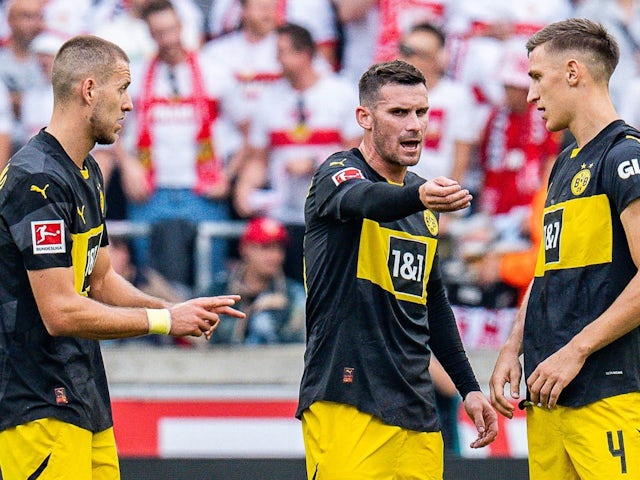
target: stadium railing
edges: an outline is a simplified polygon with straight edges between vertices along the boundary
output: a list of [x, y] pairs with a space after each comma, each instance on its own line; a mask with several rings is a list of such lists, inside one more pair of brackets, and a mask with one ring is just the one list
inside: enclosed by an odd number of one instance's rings
[[[200, 222], [196, 224], [197, 228], [197, 232], [195, 244], [194, 265], [194, 291], [202, 291], [208, 286], [211, 280], [211, 272], [209, 268], [211, 264], [211, 242], [212, 238], [234, 239], [240, 236], [246, 223], [245, 221], [219, 221], [215, 222]], [[138, 222], [134, 222], [123, 220], [108, 220], [107, 227], [110, 235], [124, 236], [129, 237], [143, 237], [149, 235], [151, 227], [150, 223]]]

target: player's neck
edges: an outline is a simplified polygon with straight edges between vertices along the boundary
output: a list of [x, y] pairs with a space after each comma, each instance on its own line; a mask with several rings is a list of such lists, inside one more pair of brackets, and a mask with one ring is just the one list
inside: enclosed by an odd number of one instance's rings
[[570, 123], [569, 128], [576, 140], [579, 147], [581, 148], [598, 135], [607, 125], [620, 118], [608, 95], [600, 98], [595, 98], [588, 104], [587, 111], [582, 111], [575, 115], [574, 120]]
[[403, 185], [407, 170], [407, 167], [406, 167], [386, 161], [376, 150], [371, 144], [363, 139], [363, 140], [358, 148], [362, 154], [366, 162], [380, 175], [390, 182]]
[[54, 112], [50, 124], [46, 127], [45, 131], [53, 136], [60, 144], [70, 158], [79, 168], [83, 168], [84, 161], [87, 156], [96, 143], [87, 136], [83, 137], [84, 128], [64, 121], [60, 121]]

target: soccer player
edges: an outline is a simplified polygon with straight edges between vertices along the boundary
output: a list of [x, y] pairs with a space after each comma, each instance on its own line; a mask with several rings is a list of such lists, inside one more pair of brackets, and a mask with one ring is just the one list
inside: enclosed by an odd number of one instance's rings
[[471, 447], [482, 447], [493, 441], [497, 433], [497, 415], [480, 390], [467, 358], [442, 283], [436, 250], [438, 230], [437, 211], [452, 211], [469, 206], [472, 197], [455, 181], [442, 177], [427, 181], [406, 170], [419, 160], [427, 124], [429, 104], [424, 76], [413, 66], [400, 60], [374, 65], [360, 78], [360, 104], [355, 111], [358, 123], [365, 131], [360, 147], [331, 155], [315, 172], [305, 207], [306, 226], [305, 253], [307, 300], [307, 343], [297, 416], [302, 419], [308, 479], [385, 478], [441, 479], [443, 474], [443, 442], [437, 418], [433, 382], [428, 373], [431, 351], [435, 354], [460, 391], [466, 410], [479, 431]]
[[110, 264], [105, 223], [104, 184], [98, 165], [89, 153], [96, 143], [111, 144], [119, 137], [120, 122], [133, 107], [127, 90], [130, 80], [128, 57], [118, 46], [96, 37], [84, 36], [69, 39], [58, 51], [53, 67], [54, 110], [49, 124], [12, 158], [0, 176], [0, 468], [5, 480], [36, 478], [115, 480], [120, 478], [107, 382], [98, 340], [136, 336], [151, 333], [178, 336], [211, 336], [219, 321], [219, 313], [240, 317], [244, 316], [231, 307], [239, 297], [234, 295], [196, 299], [173, 305], [142, 293], [114, 272]]
[[526, 406], [530, 477], [535, 480], [555, 479], [608, 480], [640, 477], [640, 276], [637, 269], [640, 262], [640, 171], [640, 133], [623, 122], [613, 107], [607, 84], [618, 62], [619, 50], [615, 39], [599, 24], [586, 19], [573, 18], [548, 25], [528, 39], [530, 85], [527, 100], [536, 105], [551, 132], [568, 128], [576, 140], [559, 155], [550, 175], [543, 215], [543, 236], [533, 282], [509, 336], [498, 357], [490, 383], [492, 403], [501, 414], [512, 418], [514, 407], [504, 393], [508, 382], [511, 397], [518, 400], [522, 369], [518, 357], [523, 352], [527, 397], [520, 405]]

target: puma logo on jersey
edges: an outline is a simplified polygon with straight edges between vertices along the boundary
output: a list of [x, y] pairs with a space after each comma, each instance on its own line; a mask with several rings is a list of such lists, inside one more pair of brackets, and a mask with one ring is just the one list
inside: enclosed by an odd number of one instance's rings
[[83, 224], [87, 225], [86, 224], [86, 221], [84, 215], [85, 205], [82, 205], [82, 207], [77, 207], [77, 212], [80, 217], [82, 220]]
[[627, 179], [633, 175], [640, 174], [640, 166], [637, 158], [633, 158], [635, 159], [627, 160], [619, 164], [617, 171], [618, 174], [621, 179]]
[[345, 166], [344, 163], [346, 160], [346, 158], [339, 161], [334, 161], [330, 162], [329, 166], [331, 167], [335, 166], [339, 166], [343, 167]]
[[49, 186], [49, 184], [47, 184], [42, 188], [41, 188], [36, 185], [31, 185], [30, 190], [31, 191], [40, 193], [44, 199], [47, 199], [46, 190]]

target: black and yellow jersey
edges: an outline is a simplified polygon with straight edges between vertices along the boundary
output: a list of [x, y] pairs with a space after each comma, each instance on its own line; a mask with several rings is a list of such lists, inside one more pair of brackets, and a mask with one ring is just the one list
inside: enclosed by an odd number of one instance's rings
[[[307, 344], [297, 417], [315, 401], [322, 400], [353, 405], [361, 411], [376, 416], [386, 423], [417, 431], [438, 431], [438, 426], [432, 382], [428, 372], [430, 353], [430, 322], [427, 318], [429, 284], [441, 282], [436, 253], [438, 228], [437, 215], [423, 207], [417, 191], [424, 180], [409, 171], [402, 186], [391, 184], [370, 167], [357, 149], [332, 155], [323, 163], [314, 176], [305, 205], [306, 230], [304, 243], [305, 283], [307, 290]], [[453, 332], [460, 342], [452, 314], [443, 316], [449, 323], [442, 331]], [[464, 373], [471, 376], [471, 385], [461, 386], [462, 390], [478, 388], [467, 362]], [[455, 340], [443, 342], [458, 354], [462, 348]]]
[[[630, 203], [640, 197], [640, 133], [619, 120], [609, 125], [581, 149], [577, 149], [575, 144], [564, 150], [558, 158], [551, 172], [543, 219], [544, 230], [534, 280], [526, 314], [524, 336], [524, 356], [525, 372], [528, 377], [538, 364], [566, 344], [587, 325], [597, 318], [613, 303], [637, 272], [619, 216]], [[603, 398], [640, 390], [640, 328], [636, 328], [616, 341], [589, 356], [581, 371], [560, 395], [559, 404], [573, 407], [582, 406]]]
[[28, 280], [27, 271], [61, 267], [73, 267], [77, 293], [87, 296], [90, 288], [89, 280], [100, 248], [108, 244], [104, 223], [104, 195], [102, 174], [95, 160], [90, 155], [85, 159], [83, 168], [79, 169], [68, 156], [55, 138], [42, 130], [14, 155], [0, 176], [0, 429], [47, 417], [53, 417], [92, 431], [100, 431], [112, 425], [108, 388], [98, 341], [68, 337], [53, 337], [48, 334], [41, 318]]

